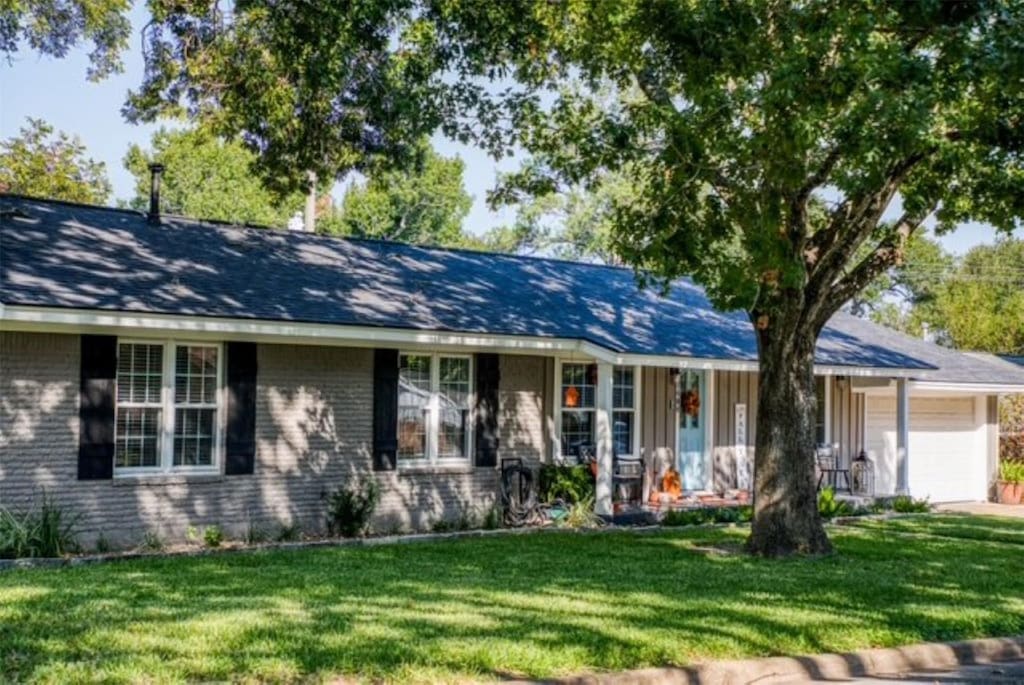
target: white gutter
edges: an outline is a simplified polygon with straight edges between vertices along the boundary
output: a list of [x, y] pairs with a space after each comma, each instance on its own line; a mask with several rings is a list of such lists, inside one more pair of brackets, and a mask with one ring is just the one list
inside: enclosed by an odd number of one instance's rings
[[911, 388], [928, 392], [948, 392], [991, 395], [1024, 393], [1024, 384], [956, 382], [918, 380], [910, 382]]
[[[106, 311], [0, 304], [0, 330], [36, 332], [74, 333], [145, 332], [163, 336], [186, 336], [198, 339], [221, 340], [246, 340], [258, 342], [374, 347], [449, 348], [498, 351], [521, 354], [544, 353], [554, 356], [582, 356], [617, 365], [637, 365], [684, 369], [724, 370], [758, 372], [758, 362], [659, 355], [620, 354], [591, 342], [568, 338], [426, 331], [393, 328], [239, 319], [235, 318]], [[926, 371], [909, 369], [815, 365], [815, 372], [822, 375], [905, 377], [926, 375]]]

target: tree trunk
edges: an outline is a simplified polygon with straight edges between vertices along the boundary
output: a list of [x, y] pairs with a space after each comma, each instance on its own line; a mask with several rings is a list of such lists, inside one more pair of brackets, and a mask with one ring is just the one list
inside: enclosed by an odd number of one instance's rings
[[759, 385], [754, 484], [754, 515], [751, 534], [747, 542], [747, 550], [753, 554], [775, 557], [797, 554], [827, 554], [832, 550], [818, 511], [814, 463], [815, 433], [815, 386], [813, 368], [816, 333], [777, 325], [759, 331]]

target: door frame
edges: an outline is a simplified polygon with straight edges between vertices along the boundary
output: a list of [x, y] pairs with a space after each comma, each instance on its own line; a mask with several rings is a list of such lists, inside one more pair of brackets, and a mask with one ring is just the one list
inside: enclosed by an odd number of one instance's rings
[[683, 452], [681, 444], [682, 432], [681, 424], [683, 416], [681, 404], [682, 376], [687, 372], [703, 374], [704, 396], [701, 400], [701, 405], [704, 421], [703, 458], [708, 467], [706, 480], [701, 490], [714, 491], [714, 467], [713, 452], [715, 409], [715, 400], [717, 380], [717, 375], [714, 369], [681, 367], [676, 378], [675, 406], [676, 404], [675, 429], [676, 467], [682, 475], [682, 464]]

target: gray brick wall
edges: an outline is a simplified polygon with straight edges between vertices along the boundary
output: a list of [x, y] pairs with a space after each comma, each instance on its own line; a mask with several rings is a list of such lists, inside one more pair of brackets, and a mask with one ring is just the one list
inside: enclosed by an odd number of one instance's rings
[[[440, 518], [454, 519], [467, 511], [482, 515], [497, 499], [497, 470], [473, 467], [420, 473], [373, 473], [370, 450], [372, 423], [372, 349], [279, 345], [260, 345], [257, 408], [257, 456], [254, 476], [168, 476], [107, 481], [77, 481], [79, 338], [72, 335], [2, 332], [0, 336], [0, 505], [21, 509], [36, 501], [44, 489], [79, 515], [83, 541], [89, 544], [100, 533], [115, 543], [137, 543], [148, 530], [170, 539], [180, 538], [189, 526], [220, 525], [232, 536], [243, 536], [251, 524], [273, 531], [281, 525], [297, 525], [310, 531], [322, 530], [325, 512], [323, 495], [351, 476], [377, 478], [383, 494], [373, 526], [381, 530], [424, 529]], [[521, 456], [532, 461], [544, 454], [544, 358], [535, 357], [502, 357], [501, 426], [502, 456]]]

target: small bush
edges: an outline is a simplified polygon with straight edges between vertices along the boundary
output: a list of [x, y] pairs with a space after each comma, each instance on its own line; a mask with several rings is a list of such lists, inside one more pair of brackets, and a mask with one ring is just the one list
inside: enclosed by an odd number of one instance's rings
[[494, 505], [485, 512], [482, 522], [482, 527], [486, 530], [494, 530], [500, 528], [502, 523], [502, 513], [500, 507]]
[[344, 537], [355, 537], [363, 534], [366, 530], [379, 500], [380, 492], [376, 480], [370, 479], [340, 487], [328, 496], [328, 529], [332, 535], [340, 535]]
[[103, 533], [100, 533], [95, 542], [95, 551], [100, 554], [106, 554], [112, 551], [112, 547], [109, 541]]
[[300, 526], [296, 523], [290, 524], [282, 524], [275, 537], [275, 541], [280, 542], [295, 542], [301, 540], [302, 535]]
[[154, 531], [146, 531], [141, 544], [141, 548], [146, 551], [155, 552], [163, 551], [165, 544], [160, 535]]
[[39, 507], [20, 514], [0, 507], [0, 558], [49, 557], [58, 557], [80, 549], [76, 536], [76, 527], [79, 517], [71, 514], [44, 494]]
[[604, 521], [594, 511], [594, 502], [593, 498], [588, 498], [570, 505], [565, 515], [558, 523], [565, 527], [580, 529], [585, 528], [594, 528], [603, 525]]
[[250, 545], [261, 544], [267, 542], [270, 538], [269, 532], [263, 527], [250, 522], [246, 530], [245, 538], [245, 542]]
[[891, 500], [890, 506], [892, 510], [897, 513], [926, 513], [931, 511], [931, 505], [927, 499], [915, 499], [907, 495], [899, 495]]
[[223, 541], [223, 532], [221, 528], [215, 525], [205, 527], [203, 534], [203, 539], [206, 546], [210, 548], [215, 548], [220, 546]]
[[542, 501], [549, 502], [561, 500], [570, 505], [589, 500], [593, 501], [596, 496], [595, 481], [589, 466], [585, 465], [566, 466], [550, 464], [541, 465], [538, 481], [539, 491]]
[[999, 465], [999, 480], [1004, 482], [1013, 483], [1024, 483], [1024, 461], [1002, 460]]
[[186, 530], [186, 540], [190, 543], [197, 544], [200, 538], [199, 529], [193, 525], [189, 525]]
[[850, 504], [847, 502], [836, 498], [834, 489], [830, 487], [826, 487], [819, 493], [818, 500], [818, 510], [822, 518], [829, 519], [839, 516], [846, 516], [851, 514], [853, 510]]

